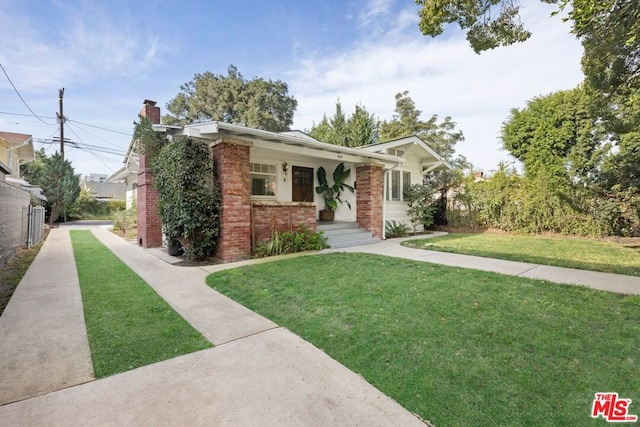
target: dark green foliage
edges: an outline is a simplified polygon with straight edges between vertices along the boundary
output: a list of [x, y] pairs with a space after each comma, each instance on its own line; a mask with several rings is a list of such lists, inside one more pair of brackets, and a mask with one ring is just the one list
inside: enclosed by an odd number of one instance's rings
[[155, 131], [149, 118], [147, 117], [139, 116], [139, 122], [136, 124], [133, 137], [136, 142], [136, 151], [141, 154], [145, 155], [150, 159], [154, 159], [159, 155], [160, 151], [168, 142], [164, 135]]
[[450, 117], [446, 117], [441, 123], [437, 123], [438, 115], [434, 114], [426, 121], [421, 119], [422, 111], [416, 109], [415, 102], [410, 98], [408, 90], [395, 95], [396, 106], [394, 115], [391, 121], [384, 120], [380, 126], [380, 141], [383, 142], [397, 139], [413, 135], [417, 136], [446, 160], [452, 160], [456, 144], [464, 140], [464, 137], [461, 131], [455, 131], [456, 124]]
[[294, 230], [281, 233], [274, 231], [272, 238], [268, 241], [257, 246], [254, 251], [254, 255], [258, 257], [262, 257], [285, 254], [294, 253], [311, 250], [321, 250], [329, 247], [327, 243], [327, 239], [322, 232], [313, 231], [303, 224], [301, 224]]
[[356, 147], [378, 143], [379, 123], [375, 116], [367, 111], [364, 106], [356, 105], [354, 113], [347, 118], [342, 109], [342, 105], [338, 99], [334, 114], [330, 119], [325, 114], [318, 125], [314, 124], [308, 135], [318, 140], [323, 142], [350, 147]]
[[407, 225], [401, 222], [397, 222], [394, 220], [390, 221], [385, 221], [385, 236], [390, 238], [401, 237], [407, 236], [409, 232], [409, 229]]
[[426, 228], [434, 224], [434, 215], [436, 208], [433, 188], [427, 185], [421, 185], [417, 184], [411, 186], [408, 193], [405, 198], [408, 205], [408, 214], [411, 220], [412, 225], [415, 233], [417, 231], [417, 227], [421, 225]]
[[187, 259], [195, 259], [207, 257], [213, 252], [220, 229], [220, 196], [217, 182], [214, 175], [214, 167], [206, 141], [185, 137], [177, 137], [163, 147], [154, 163], [155, 185], [159, 192], [159, 214], [162, 221], [163, 230], [169, 240], [178, 240], [182, 245]]
[[78, 176], [74, 174], [74, 170], [69, 161], [63, 159], [59, 153], [56, 153], [50, 157], [44, 159], [44, 170], [41, 179], [39, 183], [44, 193], [48, 199], [48, 206], [50, 206], [50, 224], [66, 213], [66, 209], [73, 204], [80, 194], [80, 188]]
[[185, 124], [212, 120], [240, 124], [255, 128], [278, 132], [288, 130], [293, 121], [293, 116], [297, 106], [297, 102], [293, 97], [288, 95], [288, 87], [286, 83], [280, 80], [274, 81], [256, 77], [250, 80], [245, 79], [235, 66], [230, 65], [226, 76], [221, 74], [217, 75], [208, 71], [202, 74], [195, 74], [193, 80], [180, 86], [180, 93], [167, 104], [168, 115], [163, 116], [163, 122], [167, 124]]
[[325, 168], [321, 166], [317, 171], [317, 176], [319, 184], [315, 189], [318, 194], [322, 195], [325, 205], [325, 209], [332, 210], [336, 210], [338, 202], [347, 204], [350, 210], [351, 208], [350, 203], [346, 200], [343, 201], [340, 197], [342, 192], [348, 190], [354, 193], [354, 188], [344, 182], [350, 175], [351, 169], [345, 170], [343, 161], [334, 169], [333, 178], [334, 184], [330, 185], [327, 180]]

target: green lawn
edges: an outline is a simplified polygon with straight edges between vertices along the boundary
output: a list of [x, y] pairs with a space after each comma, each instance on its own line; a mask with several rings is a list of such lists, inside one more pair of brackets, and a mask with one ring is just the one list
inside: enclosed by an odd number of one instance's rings
[[606, 425], [589, 417], [595, 391], [613, 391], [633, 400], [631, 413], [640, 415], [640, 298], [533, 280], [374, 255], [337, 253], [304, 257], [245, 267], [212, 274], [206, 279], [209, 285], [308, 340], [354, 371], [409, 410], [439, 426], [573, 426]]
[[104, 377], [213, 346], [194, 329], [178, 314], [142, 279], [122, 262], [89, 231], [70, 231], [81, 288], [85, 318], [95, 374], [99, 378]]
[[640, 276], [640, 248], [626, 247], [620, 244], [591, 239], [568, 237], [547, 237], [504, 235], [487, 233], [479, 234], [453, 233], [444, 236], [432, 238], [404, 241], [403, 245], [415, 248], [472, 255], [556, 266], [629, 275]]

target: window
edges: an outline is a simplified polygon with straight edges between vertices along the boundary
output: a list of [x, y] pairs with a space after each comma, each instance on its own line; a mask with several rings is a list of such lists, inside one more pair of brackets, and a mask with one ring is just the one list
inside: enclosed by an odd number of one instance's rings
[[250, 169], [251, 173], [250, 177], [251, 181], [251, 186], [250, 191], [252, 196], [270, 196], [272, 197], [276, 195], [277, 176], [276, 173], [276, 165], [270, 164], [250, 163]]
[[401, 150], [393, 148], [386, 149], [388, 154], [396, 156], [401, 157], [404, 155], [404, 150]]
[[386, 195], [386, 200], [397, 201], [402, 201], [406, 199], [411, 185], [411, 172], [406, 171], [392, 170], [391, 172], [389, 185], [388, 192]]
[[411, 184], [411, 173], [407, 171], [403, 171], [402, 174], [402, 199], [405, 200], [407, 199], [410, 190]]

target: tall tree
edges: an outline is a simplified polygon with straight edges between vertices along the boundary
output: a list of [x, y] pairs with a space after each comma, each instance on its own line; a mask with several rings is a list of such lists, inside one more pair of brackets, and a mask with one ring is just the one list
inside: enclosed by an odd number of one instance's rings
[[462, 131], [455, 131], [456, 124], [450, 117], [446, 117], [441, 123], [437, 123], [438, 115], [434, 114], [427, 120], [421, 120], [422, 111], [416, 108], [415, 103], [409, 95], [408, 90], [395, 95], [396, 104], [395, 113], [390, 121], [384, 120], [380, 126], [380, 140], [384, 142], [408, 136], [416, 135], [423, 140], [432, 148], [446, 159], [451, 161], [455, 150], [455, 145], [464, 139]]
[[355, 147], [376, 143], [378, 139], [379, 127], [379, 123], [373, 114], [369, 113], [363, 105], [356, 105], [353, 114], [348, 117], [344, 114], [340, 100], [337, 100], [334, 113], [329, 119], [325, 113], [322, 120], [318, 124], [314, 124], [309, 134], [314, 138], [320, 141], [342, 146]]
[[528, 102], [526, 107], [521, 110], [513, 109], [502, 130], [503, 147], [524, 164], [526, 173], [534, 175], [543, 172], [548, 176], [567, 176], [575, 183], [577, 179], [586, 183], [596, 170], [602, 153], [604, 134], [601, 126], [589, 112], [589, 101], [583, 89], [579, 87], [572, 90], [558, 92], [545, 96], [538, 97]]
[[53, 156], [46, 158], [43, 177], [39, 184], [47, 198], [51, 207], [50, 218], [50, 225], [61, 215], [64, 215], [67, 207], [71, 206], [78, 197], [80, 193], [79, 179], [69, 161], [64, 159], [59, 153], [55, 153]]
[[286, 83], [280, 80], [274, 81], [256, 77], [250, 80], [245, 79], [234, 65], [230, 65], [226, 76], [212, 73], [208, 71], [202, 74], [195, 74], [193, 80], [180, 86], [180, 91], [167, 105], [168, 114], [163, 117], [163, 121], [168, 124], [186, 124], [194, 122], [213, 120], [239, 124], [275, 132], [288, 130], [293, 121], [293, 116], [297, 106], [297, 101], [288, 94], [288, 87]]
[[34, 185], [38, 185], [41, 183], [44, 173], [45, 165], [47, 158], [44, 148], [41, 148], [35, 152], [35, 159], [34, 161], [23, 164], [20, 165], [20, 171], [21, 175], [25, 180]]

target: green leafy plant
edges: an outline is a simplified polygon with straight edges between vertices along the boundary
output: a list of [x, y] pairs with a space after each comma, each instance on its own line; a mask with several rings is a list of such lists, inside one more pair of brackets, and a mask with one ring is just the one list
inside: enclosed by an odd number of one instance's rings
[[280, 233], [276, 230], [273, 234], [270, 240], [257, 246], [254, 253], [257, 257], [261, 257], [300, 252], [310, 250], [319, 250], [328, 248], [327, 239], [322, 232], [312, 230], [303, 224], [301, 224], [294, 230]]
[[324, 167], [320, 167], [317, 172], [318, 181], [320, 185], [315, 188], [317, 194], [322, 195], [325, 205], [325, 210], [336, 211], [338, 203], [346, 203], [350, 210], [351, 208], [350, 202], [341, 199], [341, 193], [347, 190], [354, 192], [354, 188], [345, 182], [350, 175], [351, 170], [349, 169], [345, 170], [344, 162], [340, 162], [335, 169], [333, 173], [333, 177], [334, 185], [329, 185]]
[[407, 212], [409, 216], [415, 233], [419, 224], [426, 228], [434, 224], [434, 213], [436, 210], [436, 206], [433, 199], [433, 190], [430, 186], [417, 184], [412, 186], [411, 186], [405, 199], [409, 207]]
[[220, 229], [220, 201], [218, 184], [214, 176], [214, 169], [206, 141], [180, 136], [163, 147], [154, 163], [155, 185], [159, 192], [159, 214], [162, 221], [163, 230], [169, 241], [179, 241], [183, 248], [186, 258], [191, 260], [207, 257], [213, 252]]
[[391, 238], [396, 237], [403, 237], [408, 235], [409, 229], [407, 225], [401, 222], [397, 222], [394, 220], [390, 221], [386, 221], [385, 226], [386, 236]]

